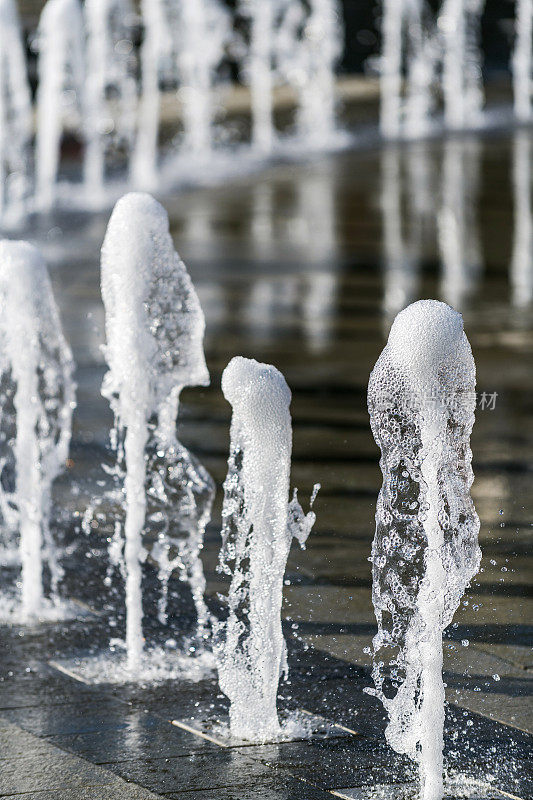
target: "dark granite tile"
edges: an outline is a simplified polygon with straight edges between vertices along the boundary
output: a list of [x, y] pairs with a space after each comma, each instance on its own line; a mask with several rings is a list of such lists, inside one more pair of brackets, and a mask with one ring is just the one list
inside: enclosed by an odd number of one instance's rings
[[331, 800], [331, 794], [296, 779], [285, 778], [273, 780], [266, 785], [244, 785], [225, 788], [198, 790], [177, 793], [171, 792], [162, 795], [169, 800], [327, 800]]

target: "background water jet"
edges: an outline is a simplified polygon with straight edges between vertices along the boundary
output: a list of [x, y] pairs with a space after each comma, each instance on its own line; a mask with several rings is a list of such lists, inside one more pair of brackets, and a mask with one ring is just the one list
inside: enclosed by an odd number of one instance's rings
[[110, 150], [122, 147], [129, 153], [133, 144], [137, 100], [135, 79], [132, 66], [133, 9], [128, 0], [86, 0], [84, 7], [85, 26], [87, 34], [86, 59], [86, 73], [83, 122], [85, 139], [84, 174], [85, 189], [89, 201], [99, 205], [104, 201], [104, 187], [106, 179], [106, 168]]
[[15, 0], [0, 0], [0, 219], [17, 222], [24, 216], [29, 190], [29, 166], [30, 144], [32, 132], [32, 114], [30, 89], [28, 81], [25, 55], [22, 43], [20, 23]]
[[48, 0], [40, 16], [37, 40], [39, 53], [38, 66], [39, 82], [37, 94], [35, 161], [35, 204], [40, 211], [49, 211], [57, 198], [57, 183], [60, 166], [62, 137], [66, 121], [77, 130], [82, 128], [83, 106], [83, 94], [85, 74], [84, 53], [85, 45], [82, 10], [79, 0]]

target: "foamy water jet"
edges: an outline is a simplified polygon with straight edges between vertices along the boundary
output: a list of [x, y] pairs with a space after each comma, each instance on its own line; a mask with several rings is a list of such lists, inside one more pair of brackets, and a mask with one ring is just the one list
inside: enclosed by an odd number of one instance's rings
[[[280, 676], [287, 671], [286, 647], [281, 626], [281, 611], [284, 573], [292, 539], [296, 537], [303, 548], [315, 520], [314, 512], [304, 515], [296, 496], [289, 502], [290, 465], [292, 445], [292, 429], [289, 408], [291, 394], [283, 376], [275, 367], [237, 356], [223, 372], [222, 389], [233, 410], [228, 472], [224, 485], [223, 525], [220, 570], [232, 577], [227, 599], [228, 619], [217, 626], [216, 656], [220, 687], [230, 700], [230, 727], [232, 736], [253, 741], [264, 741], [281, 736], [276, 700]], [[311, 503], [319, 489], [316, 485]]]
[[17, 530], [20, 538], [20, 559], [22, 567], [21, 615], [25, 622], [46, 615], [42, 565], [47, 564], [50, 573], [51, 599], [57, 604], [57, 586], [62, 574], [50, 528], [51, 494], [53, 481], [66, 466], [71, 434], [71, 423], [75, 394], [75, 388], [72, 377], [74, 366], [70, 350], [64, 338], [45, 262], [36, 248], [24, 241], [0, 241], [0, 351], [1, 381], [0, 404], [0, 508], [4, 530]]
[[474, 421], [475, 397], [475, 365], [460, 315], [444, 303], [425, 299], [411, 305], [396, 317], [386, 345], [369, 379], [368, 402], [372, 431], [381, 451], [382, 486], [377, 503], [375, 536], [372, 551], [373, 575], [373, 602], [379, 628], [374, 643], [373, 691], [388, 711], [387, 741], [397, 752], [407, 754], [419, 764], [422, 800], [441, 800], [443, 796], [443, 739], [445, 694], [442, 676], [442, 633], [449, 624], [465, 590], [479, 568], [480, 552], [478, 542], [479, 520], [469, 493], [473, 478], [469, 440]]
[[114, 446], [117, 454], [118, 478], [123, 481], [125, 520], [118, 520], [111, 551], [112, 558], [123, 570], [126, 586], [126, 646], [129, 673], [134, 676], [140, 673], [143, 652], [141, 566], [146, 554], [143, 538], [146, 528], [151, 528], [156, 540], [150, 553], [159, 566], [163, 594], [160, 614], [164, 620], [166, 613], [166, 585], [173, 570], [178, 568], [190, 586], [202, 632], [207, 624], [207, 612], [203, 599], [205, 581], [199, 555], [203, 542], [203, 532], [209, 518], [214, 489], [210, 476], [177, 440], [176, 429], [180, 391], [185, 386], [204, 386], [210, 383], [202, 346], [205, 323], [199, 302], [185, 266], [174, 249], [168, 226], [168, 217], [162, 206], [150, 195], [132, 192], [119, 200], [111, 217], [102, 249], [102, 293], [106, 314], [106, 359], [109, 367], [101, 391], [109, 401], [115, 416]]

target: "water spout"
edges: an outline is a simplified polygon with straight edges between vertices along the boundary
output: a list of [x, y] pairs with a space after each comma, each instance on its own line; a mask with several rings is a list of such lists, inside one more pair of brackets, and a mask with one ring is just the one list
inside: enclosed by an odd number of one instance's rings
[[442, 81], [445, 123], [450, 129], [461, 129], [478, 124], [483, 103], [483, 96], [481, 66], [481, 57], [479, 45], [480, 23], [484, 0], [444, 0], [437, 22], [443, 41], [443, 70]]
[[213, 146], [214, 90], [216, 71], [222, 60], [226, 44], [230, 41], [231, 30], [228, 14], [216, 0], [181, 0], [177, 31], [176, 58], [178, 78], [180, 86], [179, 95], [182, 109], [184, 133], [183, 149], [196, 158], [205, 159], [209, 156]]
[[273, 116], [274, 56], [275, 28], [276, 14], [283, 4], [277, 0], [262, 2], [258, 0], [245, 0], [242, 4], [244, 13], [250, 17], [250, 43], [249, 52], [245, 64], [245, 74], [250, 87], [251, 97], [252, 129], [252, 146], [260, 153], [267, 154], [271, 152], [274, 144], [275, 132]]
[[32, 116], [30, 91], [20, 26], [15, 0], [0, 0], [0, 221], [18, 221], [24, 214], [28, 191], [29, 177], [28, 163], [29, 157], [29, 148], [32, 132]]
[[532, 106], [533, 60], [532, 46], [533, 40], [533, 0], [517, 0], [516, 7], [516, 33], [515, 46], [512, 59], [514, 98], [514, 107], [516, 118], [523, 123], [531, 120]]
[[84, 56], [85, 44], [82, 9], [79, 0], [48, 0], [41, 14], [38, 31], [38, 43], [39, 55], [38, 66], [39, 84], [37, 96], [36, 172], [36, 206], [43, 211], [49, 211], [56, 198], [57, 181], [60, 162], [62, 133], [66, 124], [79, 130], [83, 113], [83, 90], [85, 74]]
[[314, 512], [304, 515], [296, 495], [289, 504], [290, 463], [292, 446], [292, 434], [289, 408], [291, 393], [281, 373], [272, 366], [236, 356], [225, 369], [222, 380], [223, 393], [233, 408], [228, 472], [224, 486], [223, 525], [220, 570], [232, 577], [227, 602], [229, 617], [217, 626], [216, 656], [220, 687], [230, 700], [230, 728], [234, 736], [252, 741], [262, 741], [279, 738], [281, 730], [276, 705], [278, 684], [281, 675], [287, 668], [286, 651], [281, 624], [281, 611], [284, 573], [292, 538], [296, 537], [303, 547], [315, 520]]
[[396, 316], [386, 345], [369, 379], [368, 402], [372, 431], [381, 451], [382, 486], [377, 503], [375, 536], [372, 551], [373, 573], [373, 601], [379, 630], [374, 639], [374, 691], [388, 712], [387, 741], [397, 752], [407, 754], [419, 764], [422, 800], [443, 800], [443, 736], [445, 695], [442, 674], [442, 632], [450, 623], [466, 587], [479, 569], [480, 553], [478, 542], [479, 520], [469, 493], [473, 478], [469, 441], [475, 415], [475, 365], [460, 315], [444, 303], [425, 299], [413, 304]]
[[0, 350], [2, 380], [0, 399], [1, 438], [0, 507], [5, 528], [14, 527], [19, 530], [22, 571], [22, 617], [28, 621], [43, 612], [44, 593], [43, 578], [43, 561], [47, 562], [50, 571], [52, 600], [56, 599], [57, 585], [62, 573], [57, 558], [49, 526], [52, 483], [65, 466], [71, 437], [71, 422], [75, 391], [72, 375], [74, 366], [69, 348], [64, 338], [45, 262], [37, 250], [25, 241], [1, 241], [0, 247]]
[[142, 0], [141, 5], [144, 34], [140, 57], [141, 71], [141, 95], [138, 111], [137, 132], [131, 166], [131, 175], [133, 186], [140, 188], [153, 190], [157, 182], [158, 154], [158, 139], [160, 115], [161, 95], [159, 82], [163, 65], [172, 55], [172, 39], [169, 27], [170, 23], [165, 0]]
[[342, 52], [342, 29], [340, 7], [336, 0], [310, 0], [310, 13], [305, 26], [303, 35], [304, 71], [305, 79], [302, 83], [298, 113], [298, 130], [306, 144], [318, 149], [326, 147], [334, 140], [336, 129], [336, 102], [335, 69]]
[[84, 7], [85, 25], [87, 36], [87, 63], [84, 104], [84, 128], [86, 144], [84, 167], [85, 188], [89, 202], [103, 203], [107, 156], [112, 142], [126, 145], [127, 149], [131, 148], [134, 132], [136, 100], [136, 87], [131, 68], [132, 8], [127, 0], [86, 0]]
[[208, 385], [209, 379], [202, 346], [205, 323], [199, 302], [185, 266], [174, 249], [168, 226], [168, 217], [163, 207], [148, 194], [130, 193], [119, 200], [111, 216], [102, 250], [102, 293], [106, 314], [106, 359], [109, 367], [101, 391], [110, 403], [116, 419], [115, 442], [119, 470], [124, 482], [125, 520], [119, 520], [117, 534], [113, 543], [115, 558], [123, 568], [126, 585], [126, 641], [128, 669], [132, 676], [139, 676], [143, 653], [141, 565], [146, 555], [144, 533], [150, 523], [156, 527], [156, 543], [152, 549], [163, 579], [163, 599], [159, 614], [165, 618], [166, 584], [172, 571], [181, 564], [182, 574], [189, 582], [198, 613], [200, 628], [205, 628], [207, 614], [203, 599], [204, 578], [199, 557], [214, 491], [211, 479], [176, 439], [176, 425], [180, 393], [183, 386]]

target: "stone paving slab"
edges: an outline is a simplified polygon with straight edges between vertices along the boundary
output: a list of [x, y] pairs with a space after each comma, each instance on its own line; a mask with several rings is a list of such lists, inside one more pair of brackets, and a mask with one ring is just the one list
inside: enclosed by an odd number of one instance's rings
[[[501, 650], [493, 653], [490, 644], [479, 646], [474, 644], [464, 647], [458, 642], [444, 641], [444, 678], [447, 685], [447, 696], [449, 701], [500, 722], [533, 733], [533, 705], [531, 701], [532, 686], [531, 675], [521, 667], [501, 658]], [[326, 635], [319, 634], [302, 637], [304, 641], [316, 648], [331, 655], [368, 668], [371, 656], [364, 651], [369, 645], [369, 637], [349, 634]]]
[[6, 800], [10, 798], [49, 800], [155, 800], [155, 795], [139, 787], [131, 786], [121, 778], [98, 766], [64, 751], [8, 722], [4, 719], [0, 719], [0, 744], [2, 757], [0, 761], [0, 796]]
[[296, 779], [290, 779], [277, 782], [269, 787], [244, 785], [213, 790], [209, 789], [189, 792], [165, 793], [164, 797], [170, 800], [332, 800], [332, 794], [305, 783]]

